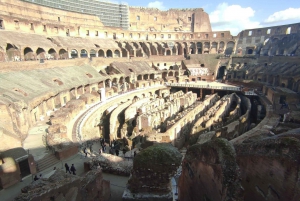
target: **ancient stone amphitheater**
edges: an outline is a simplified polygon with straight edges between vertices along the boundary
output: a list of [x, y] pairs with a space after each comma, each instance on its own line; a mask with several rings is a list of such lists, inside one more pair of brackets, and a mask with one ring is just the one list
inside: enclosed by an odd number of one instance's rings
[[[0, 192], [13, 187], [23, 178], [40, 173], [56, 164], [88, 150], [91, 161], [82, 163], [88, 174], [77, 176], [66, 176], [59, 170], [47, 179], [23, 188], [16, 200], [110, 200], [110, 182], [102, 178], [102, 172], [130, 176], [122, 200], [178, 200], [183, 201], [218, 200], [296, 201], [300, 199], [300, 23], [241, 31], [236, 37], [228, 31], [212, 31], [208, 15], [202, 8], [160, 10], [152, 8], [136, 7], [108, 2], [80, 0], [75, 1], [65, 0], [1, 0], [0, 6]], [[109, 154], [99, 154], [97, 150], [92, 150], [92, 145], [100, 142], [108, 146]], [[120, 152], [121, 157], [111, 158], [116, 152]], [[98, 164], [102, 165], [102, 170], [94, 170]]]

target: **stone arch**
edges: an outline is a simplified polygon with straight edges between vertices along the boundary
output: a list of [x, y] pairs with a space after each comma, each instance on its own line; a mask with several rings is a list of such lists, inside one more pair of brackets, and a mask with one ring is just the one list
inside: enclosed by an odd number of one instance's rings
[[209, 54], [210, 52], [210, 43], [209, 42], [205, 42], [204, 45], [203, 53], [205, 54]]
[[251, 48], [249, 48], [247, 52], [247, 54], [253, 54], [253, 49]]
[[219, 54], [224, 52], [225, 44], [222, 40], [219, 44], [218, 52]]
[[37, 59], [45, 59], [46, 57], [46, 53], [44, 49], [42, 48], [38, 48], [36, 51], [36, 55]]
[[212, 54], [216, 54], [217, 52], [217, 42], [212, 42], [211, 47], [210, 53]]
[[190, 54], [195, 54], [196, 52], [196, 46], [194, 42], [191, 42], [189, 46], [190, 53], [189, 51]]
[[202, 54], [202, 43], [201, 42], [197, 42], [196, 44], [197, 48], [197, 54]]
[[127, 52], [127, 50], [123, 48], [121, 49], [122, 51], [122, 57], [128, 57]]
[[150, 44], [151, 55], [158, 55], [156, 47], [154, 45]]
[[150, 74], [150, 79], [155, 79], [155, 75], [154, 74]]
[[68, 52], [64, 49], [60, 49], [59, 52], [59, 58], [62, 59], [68, 59]]
[[143, 50], [146, 55], [150, 56], [150, 50], [148, 46], [146, 46], [148, 45], [142, 42], [139, 42], [139, 43]]
[[81, 49], [80, 53], [80, 57], [83, 58], [84, 58], [88, 57], [88, 53], [87, 50], [83, 49]]
[[115, 50], [114, 53], [114, 57], [120, 57], [120, 51], [119, 50]]
[[143, 78], [143, 76], [142, 75], [138, 75], [137, 78], [137, 80], [142, 80]]
[[172, 55], [176, 55], [176, 50], [177, 50], [175, 45], [174, 45], [171, 52]]
[[149, 76], [148, 74], [144, 74], [143, 78], [144, 80], [148, 80]]
[[169, 49], [166, 51], [166, 55], [169, 55], [167, 56], [171, 55], [171, 51]]
[[78, 51], [76, 49], [72, 49], [71, 52], [71, 58], [78, 58]]
[[157, 43], [156, 42], [157, 46], [157, 49], [159, 57], [160, 56], [164, 55], [164, 49], [163, 49], [161, 44]]
[[109, 57], [113, 57], [112, 51], [109, 49], [106, 51], [106, 56]]
[[105, 57], [105, 53], [101, 48], [98, 52], [98, 57]]
[[89, 58], [96, 57], [97, 57], [97, 51], [93, 49], [91, 49], [90, 52], [89, 56], [91, 57]]
[[52, 48], [51, 47], [48, 51], [47, 59], [57, 59], [57, 54], [56, 50], [55, 50]]
[[34, 60], [35, 58], [34, 53], [32, 49], [28, 47], [27, 46], [24, 50], [24, 59], [27, 60]]
[[15, 45], [8, 43], [7, 42], [6, 50], [6, 54], [8, 61], [20, 61], [21, 59], [21, 55], [19, 50]]
[[233, 54], [234, 50], [235, 43], [233, 41], [229, 41], [227, 44], [227, 46], [225, 52], [226, 55], [230, 55]]

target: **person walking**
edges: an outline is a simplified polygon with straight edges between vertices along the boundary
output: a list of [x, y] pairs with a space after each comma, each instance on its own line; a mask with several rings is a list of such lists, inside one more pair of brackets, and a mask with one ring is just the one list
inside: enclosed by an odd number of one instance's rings
[[87, 157], [87, 151], [85, 146], [84, 151], [85, 157]]
[[71, 174], [70, 168], [69, 167], [67, 163], [65, 163], [66, 174], [67, 173], [69, 172]]
[[76, 173], [76, 170], [74, 165], [73, 163], [70, 170], [72, 171], [73, 175], [76, 175], [75, 171]]

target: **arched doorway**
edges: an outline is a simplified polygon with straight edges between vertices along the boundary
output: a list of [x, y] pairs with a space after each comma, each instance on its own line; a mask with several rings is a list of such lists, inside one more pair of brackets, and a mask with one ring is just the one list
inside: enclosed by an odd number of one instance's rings
[[59, 52], [59, 58], [62, 59], [68, 59], [69, 57], [68, 56], [68, 52], [64, 49], [60, 49]]
[[78, 58], [78, 51], [76, 49], [72, 49], [71, 52], [71, 58]]
[[82, 49], [80, 53], [80, 57], [83, 58], [84, 58], [88, 57], [88, 52], [84, 49]]
[[123, 47], [122, 50], [122, 57], [127, 57], [127, 52]]
[[120, 51], [119, 50], [115, 50], [114, 53], [114, 57], [120, 57]]
[[6, 47], [6, 54], [8, 61], [19, 61], [21, 60], [21, 56], [20, 52], [16, 46], [8, 43]]
[[37, 58], [38, 59], [45, 59], [45, 50], [42, 48], [38, 48], [36, 52]]
[[26, 61], [31, 60], [35, 60], [34, 54], [32, 49], [28, 47], [27, 46], [24, 50], [24, 58]]
[[107, 50], [106, 54], [108, 58], [111, 57], [112, 57], [112, 51], [111, 50]]
[[202, 54], [202, 43], [201, 42], [197, 42], [197, 54]]
[[166, 53], [166, 55], [170, 56], [171, 55], [171, 51], [169, 50], [167, 50]]
[[247, 54], [253, 54], [253, 49], [248, 49]]
[[57, 55], [56, 51], [52, 48], [48, 50], [48, 52], [47, 59], [57, 59]]
[[225, 74], [226, 66], [221, 66], [220, 68], [219, 66], [217, 77], [217, 79], [223, 79], [223, 78]]
[[98, 52], [98, 57], [105, 57], [105, 54], [103, 50], [101, 48]]
[[96, 51], [97, 50], [91, 49], [90, 52], [90, 58], [95, 57], [97, 56]]

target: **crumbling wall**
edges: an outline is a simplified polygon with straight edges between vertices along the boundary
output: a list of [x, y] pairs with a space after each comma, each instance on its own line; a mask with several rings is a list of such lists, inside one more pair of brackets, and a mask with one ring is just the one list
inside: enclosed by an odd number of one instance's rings
[[250, 201], [254, 200], [259, 201], [271, 200], [274, 201], [295, 201], [300, 200], [300, 182], [299, 178], [300, 150], [300, 142], [297, 138], [282, 137], [284, 138], [262, 140], [252, 143], [235, 145], [237, 157], [236, 159], [241, 171], [241, 183], [244, 189], [245, 196], [244, 201]]
[[109, 200], [110, 196], [110, 188], [109, 181], [103, 180], [101, 169], [94, 170], [90, 171], [83, 177], [75, 176], [77, 175], [66, 174], [63, 170], [57, 169], [54, 174], [47, 179], [40, 179], [34, 182], [28, 186], [22, 189], [22, 194], [15, 198], [16, 201], [35, 201], [40, 200], [40, 201], [63, 200], [82, 200], [89, 201], [98, 200], [105, 201]]
[[179, 200], [184, 201], [195, 201], [216, 200], [220, 201], [227, 200], [243, 200], [239, 168], [236, 162], [236, 154], [233, 146], [225, 139], [220, 138], [220, 139], [211, 140], [203, 144], [197, 144], [192, 146], [187, 150], [186, 155], [182, 163], [182, 173], [180, 177], [178, 186], [179, 190]]

